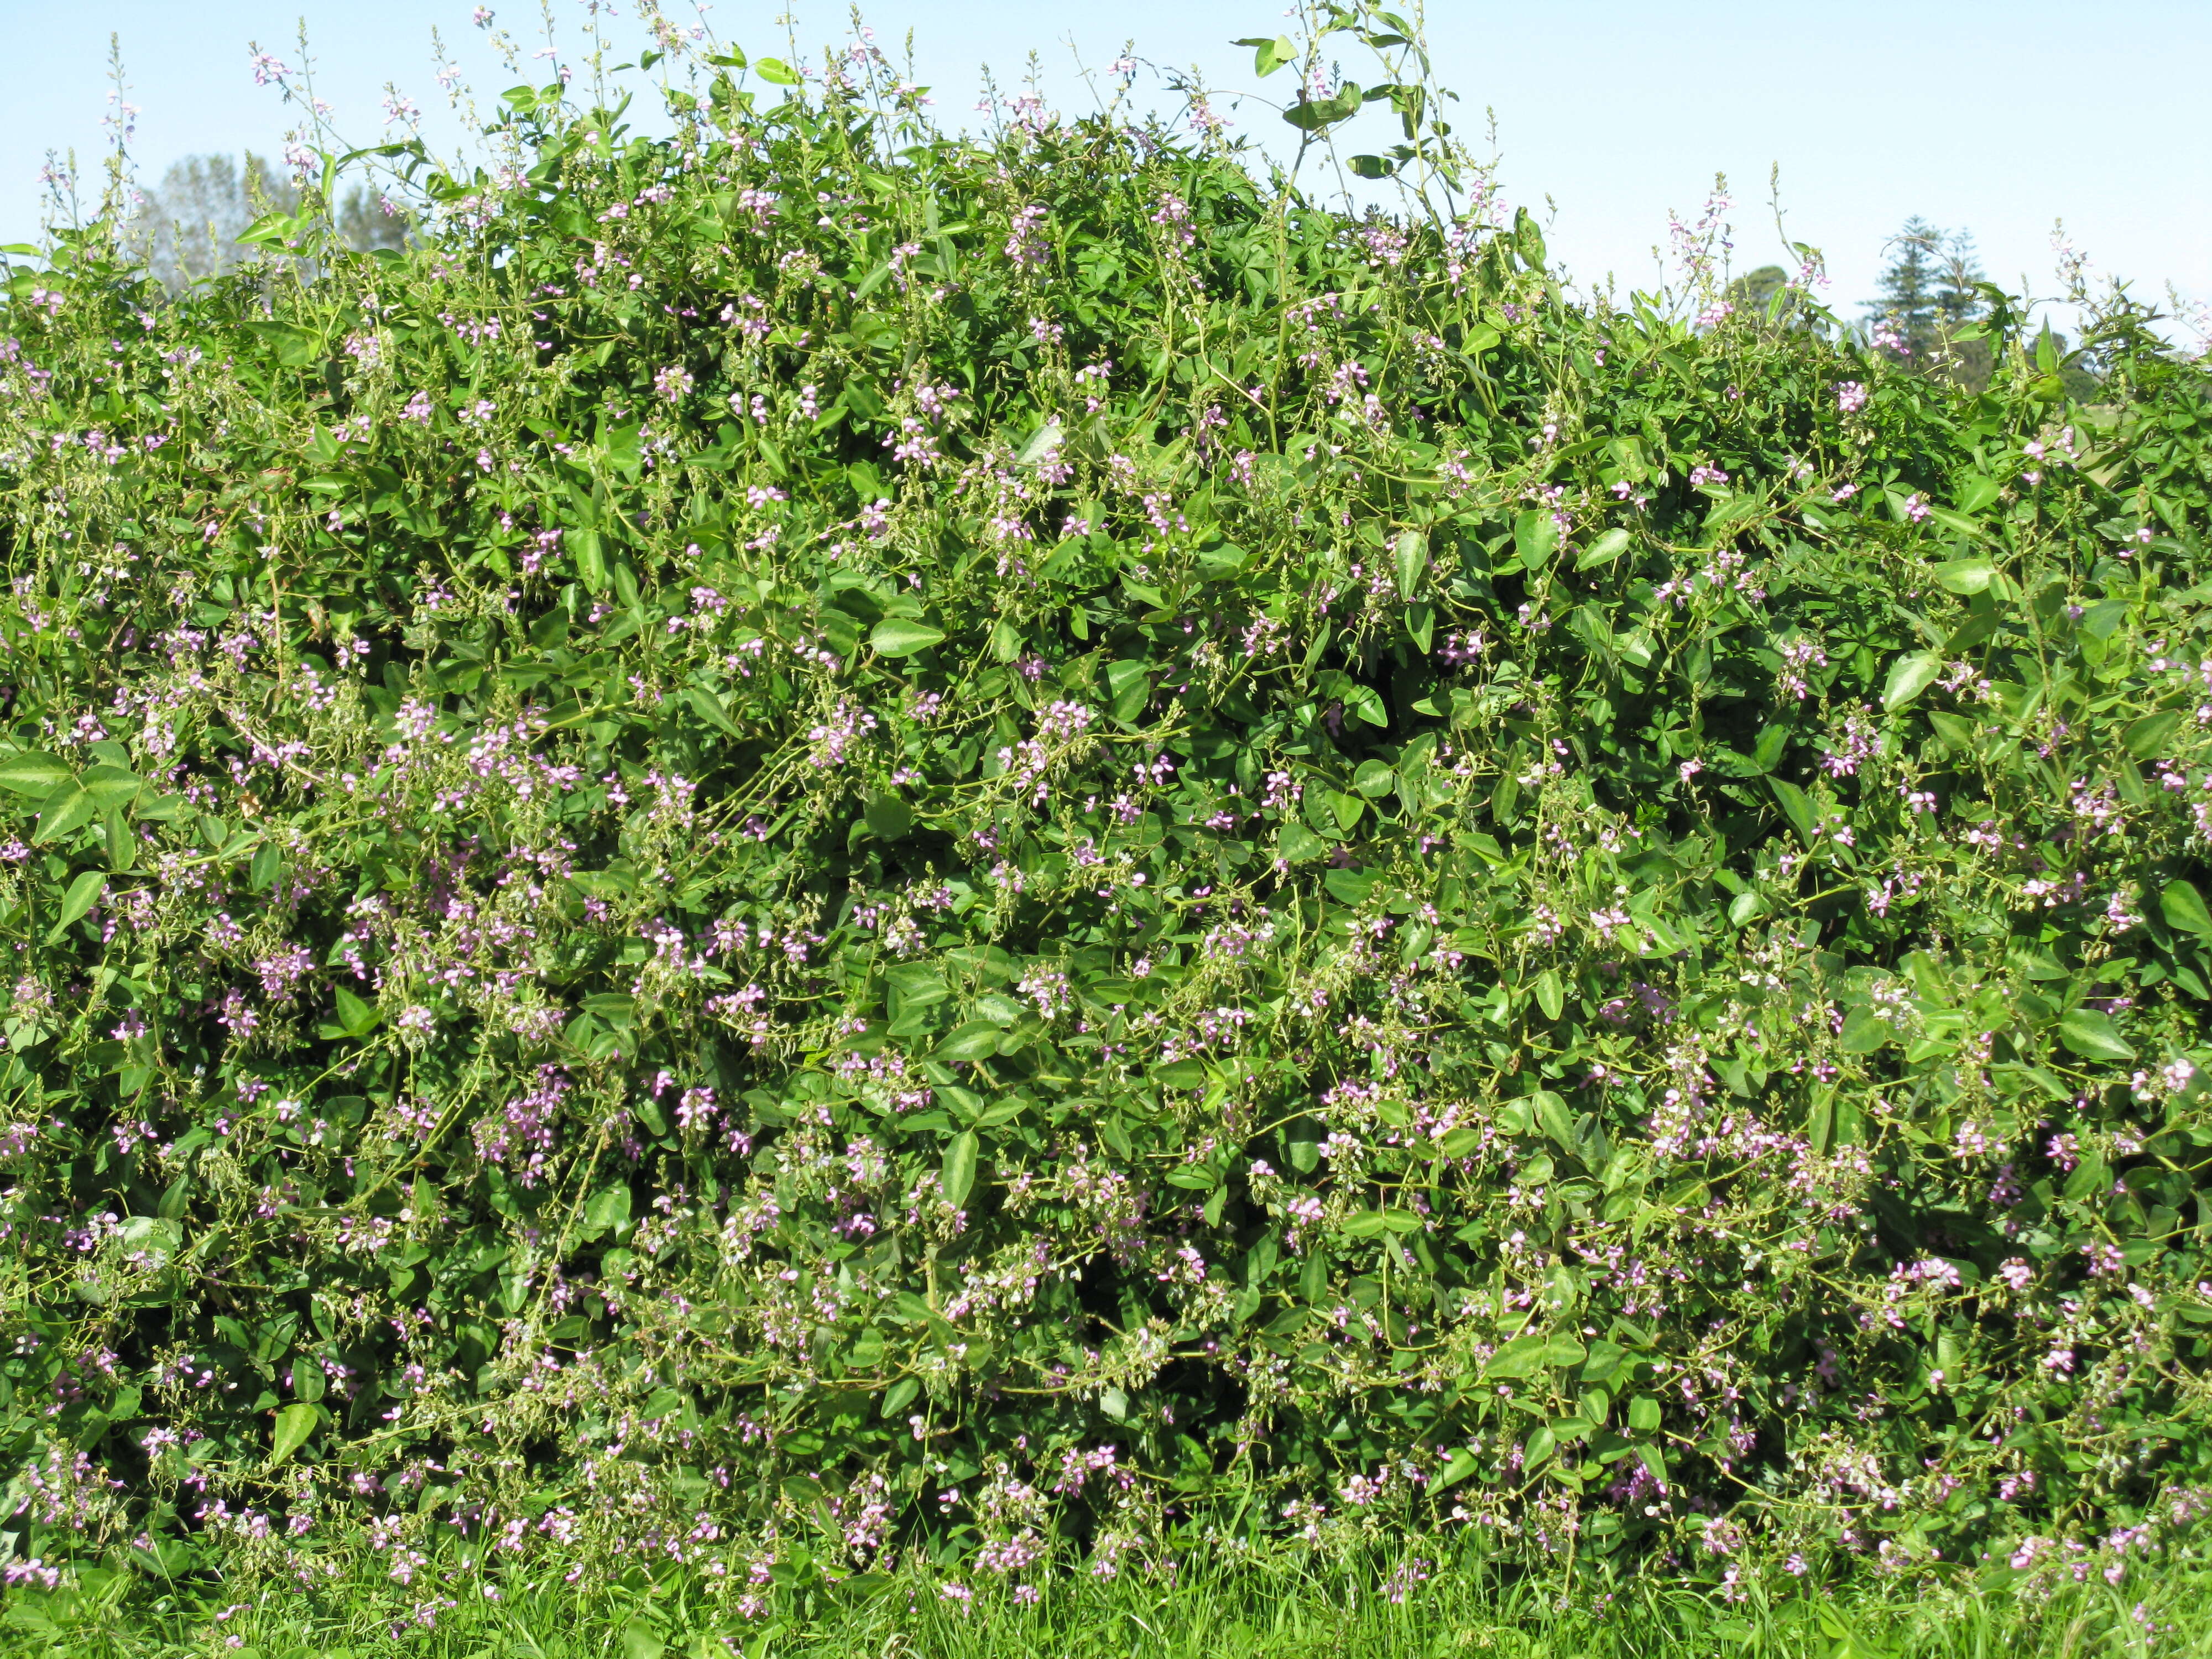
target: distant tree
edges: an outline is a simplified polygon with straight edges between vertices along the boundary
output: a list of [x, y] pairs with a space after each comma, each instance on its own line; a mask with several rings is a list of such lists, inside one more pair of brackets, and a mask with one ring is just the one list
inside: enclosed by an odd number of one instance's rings
[[1919, 373], [1941, 374], [1977, 392], [1988, 386], [1994, 359], [1986, 340], [1957, 337], [1984, 313], [1978, 285], [1985, 280], [1971, 231], [1947, 232], [1916, 215], [1892, 241], [1893, 258], [1880, 276], [1878, 296], [1866, 309], [1875, 346]]
[[[240, 161], [222, 154], [189, 156], [170, 166], [156, 189], [146, 193], [127, 229], [129, 242], [152, 273], [172, 292], [180, 291], [192, 282], [231, 271], [260, 258], [260, 251], [237, 240], [254, 221], [268, 211], [296, 212], [301, 200], [299, 187], [250, 150]], [[363, 251], [403, 246], [411, 224], [406, 215], [392, 211], [384, 198], [357, 184], [342, 201], [337, 220], [341, 238], [350, 246]]]
[[1729, 286], [1729, 297], [1739, 308], [1764, 312], [1771, 302], [1774, 294], [1787, 284], [1788, 275], [1780, 265], [1767, 265], [1757, 268], [1732, 281]]
[[2037, 339], [2025, 346], [2032, 361], [2040, 356], [2044, 342], [2047, 337], [2052, 356], [2061, 362], [2057, 374], [2068, 397], [2077, 402], [2085, 404], [2097, 402], [2104, 387], [2099, 374], [2082, 358], [2093, 356], [2088, 352], [2069, 361], [2069, 344], [2066, 334], [2051, 328], [2047, 321], [2042, 326]]
[[1941, 328], [1954, 330], [1976, 319], [1984, 313], [1977, 286], [1985, 281], [1971, 231], [1959, 230], [1942, 238], [1937, 247], [1937, 269], [1932, 301]]
[[404, 246], [412, 225], [411, 217], [385, 195], [357, 184], [349, 190], [342, 204], [337, 222], [340, 236], [349, 246], [362, 252]]
[[272, 173], [264, 159], [248, 151], [240, 163], [227, 155], [189, 155], [169, 167], [157, 188], [147, 193], [127, 232], [131, 243], [153, 274], [173, 292], [192, 282], [228, 271], [257, 257], [255, 250], [240, 246], [237, 239], [261, 211], [296, 207], [297, 192], [289, 180]]
[[1911, 218], [1890, 245], [1894, 255], [1880, 276], [1877, 298], [1867, 307], [1876, 346], [1911, 365], [1925, 365], [1936, 342], [1940, 313], [1937, 303], [1939, 260], [1945, 234], [1918, 216]]
[[[1726, 295], [1737, 312], [1762, 325], [1767, 323], [1775, 295], [1790, 287], [1789, 273], [1780, 265], [1760, 266], [1733, 280], [1729, 285]], [[1796, 307], [1795, 294], [1785, 299], [1777, 321], [1787, 321]]]
[[1977, 286], [1986, 281], [1971, 231], [1961, 230], [1950, 233], [1940, 244], [1933, 300], [1936, 315], [1936, 360], [1952, 380], [1978, 394], [1990, 382], [1995, 359], [1990, 341], [1980, 337], [1959, 337], [1968, 327], [1984, 315], [1985, 308]]

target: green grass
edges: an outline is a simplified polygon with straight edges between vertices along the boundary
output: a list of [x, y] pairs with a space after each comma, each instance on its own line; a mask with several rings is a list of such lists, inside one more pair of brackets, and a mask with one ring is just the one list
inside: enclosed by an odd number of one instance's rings
[[[274, 1582], [258, 1589], [208, 1584], [148, 1595], [142, 1580], [90, 1571], [76, 1591], [9, 1590], [0, 1652], [80, 1659], [191, 1655], [227, 1659], [1291, 1659], [1325, 1655], [1352, 1659], [1566, 1659], [1689, 1656], [1835, 1659], [2029, 1659], [2033, 1656], [2212, 1653], [2212, 1578], [2198, 1568], [2146, 1574], [2116, 1589], [2095, 1579], [2037, 1600], [1963, 1583], [1867, 1584], [1832, 1591], [1786, 1579], [1750, 1583], [1741, 1601], [1725, 1602], [1709, 1587], [1647, 1579], [1610, 1596], [1564, 1580], [1498, 1580], [1477, 1569], [1443, 1569], [1395, 1604], [1384, 1596], [1376, 1563], [1340, 1568], [1286, 1557], [1050, 1586], [1036, 1606], [1018, 1607], [1001, 1592], [978, 1593], [969, 1607], [943, 1601], [923, 1577], [880, 1581], [872, 1593], [818, 1589], [750, 1622], [702, 1593], [696, 1579], [572, 1590], [554, 1572], [489, 1601], [477, 1578], [462, 1571], [404, 1590], [381, 1579], [336, 1580], [313, 1589]], [[394, 1620], [430, 1596], [453, 1599], [431, 1627], [394, 1631]]]

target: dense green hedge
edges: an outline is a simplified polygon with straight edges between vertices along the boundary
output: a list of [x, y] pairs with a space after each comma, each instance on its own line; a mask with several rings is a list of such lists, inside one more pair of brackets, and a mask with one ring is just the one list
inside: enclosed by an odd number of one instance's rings
[[[272, 1566], [370, 1549], [404, 1583], [442, 1528], [508, 1553], [696, 1561], [746, 1599], [919, 1546], [984, 1582], [1152, 1554], [1191, 1525], [1338, 1540], [1414, 1520], [1477, 1527], [1498, 1553], [1607, 1563], [1953, 1558], [1998, 1540], [2027, 1572], [2121, 1565], [2194, 1514], [2207, 1466], [2204, 1011], [2208, 995], [2207, 379], [2115, 301], [2090, 333], [2107, 401], [2078, 408], [2001, 301], [1990, 391], [1972, 398], [1861, 348], [1795, 285], [1761, 318], [1729, 311], [1707, 223], [1676, 300], [1570, 304], [1530, 221], [1466, 213], [1350, 217], [1259, 176], [1215, 135], [1029, 117], [982, 143], [937, 135], [865, 46], [769, 108], [678, 44], [673, 139], [646, 141], [551, 89], [509, 94], [507, 167], [422, 176], [441, 228], [408, 254], [349, 255], [303, 215], [262, 227], [272, 263], [166, 304], [94, 225], [9, 276], [0, 421], [8, 592], [0, 924], [15, 956], [3, 1063], [7, 1524], [25, 1555], [118, 1546], [173, 1569], [204, 1544]], [[1359, 106], [1315, 87], [1292, 115], [1321, 131]], [[1421, 145], [1431, 103], [1384, 88]]]

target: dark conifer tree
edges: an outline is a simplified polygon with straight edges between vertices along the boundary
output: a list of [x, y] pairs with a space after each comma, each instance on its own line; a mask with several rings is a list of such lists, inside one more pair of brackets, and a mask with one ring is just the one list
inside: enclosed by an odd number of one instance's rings
[[1909, 363], [1920, 366], [1930, 360], [1937, 342], [1942, 313], [1939, 305], [1944, 232], [1917, 215], [1909, 220], [1890, 245], [1894, 255], [1880, 276], [1877, 298], [1868, 307], [1868, 318], [1875, 344]]

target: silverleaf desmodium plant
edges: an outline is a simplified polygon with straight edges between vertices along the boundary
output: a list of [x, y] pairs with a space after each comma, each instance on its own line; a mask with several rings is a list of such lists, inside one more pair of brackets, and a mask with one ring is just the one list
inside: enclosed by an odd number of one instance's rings
[[[1211, 131], [1031, 116], [978, 140], [933, 131], [878, 56], [821, 79], [720, 52], [671, 87], [665, 140], [546, 89], [509, 94], [502, 171], [416, 170], [436, 222], [408, 252], [350, 255], [301, 216], [263, 224], [268, 263], [166, 301], [94, 223], [9, 270], [0, 366], [5, 672], [0, 739], [3, 1522], [20, 1555], [125, 1550], [151, 1569], [372, 1555], [403, 1583], [441, 1538], [506, 1559], [692, 1563], [745, 1607], [917, 1550], [984, 1584], [1154, 1559], [1195, 1527], [1344, 1543], [1412, 1524], [1468, 1530], [1499, 1558], [1705, 1570], [1996, 1559], [2027, 1575], [2124, 1571], [2200, 1510], [2209, 1462], [2204, 1085], [2212, 697], [2204, 544], [2212, 385], [2116, 301], [2092, 331], [2104, 401], [2067, 403], [2054, 351], [1991, 289], [1995, 381], [1972, 398], [1860, 345], [1796, 284], [1756, 316], [1714, 298], [1712, 224], [1688, 242], [1708, 306], [1567, 301], [1528, 219], [1463, 210], [1360, 216], [1304, 198]], [[1311, 131], [1348, 115], [1310, 89], [1291, 112]]]

